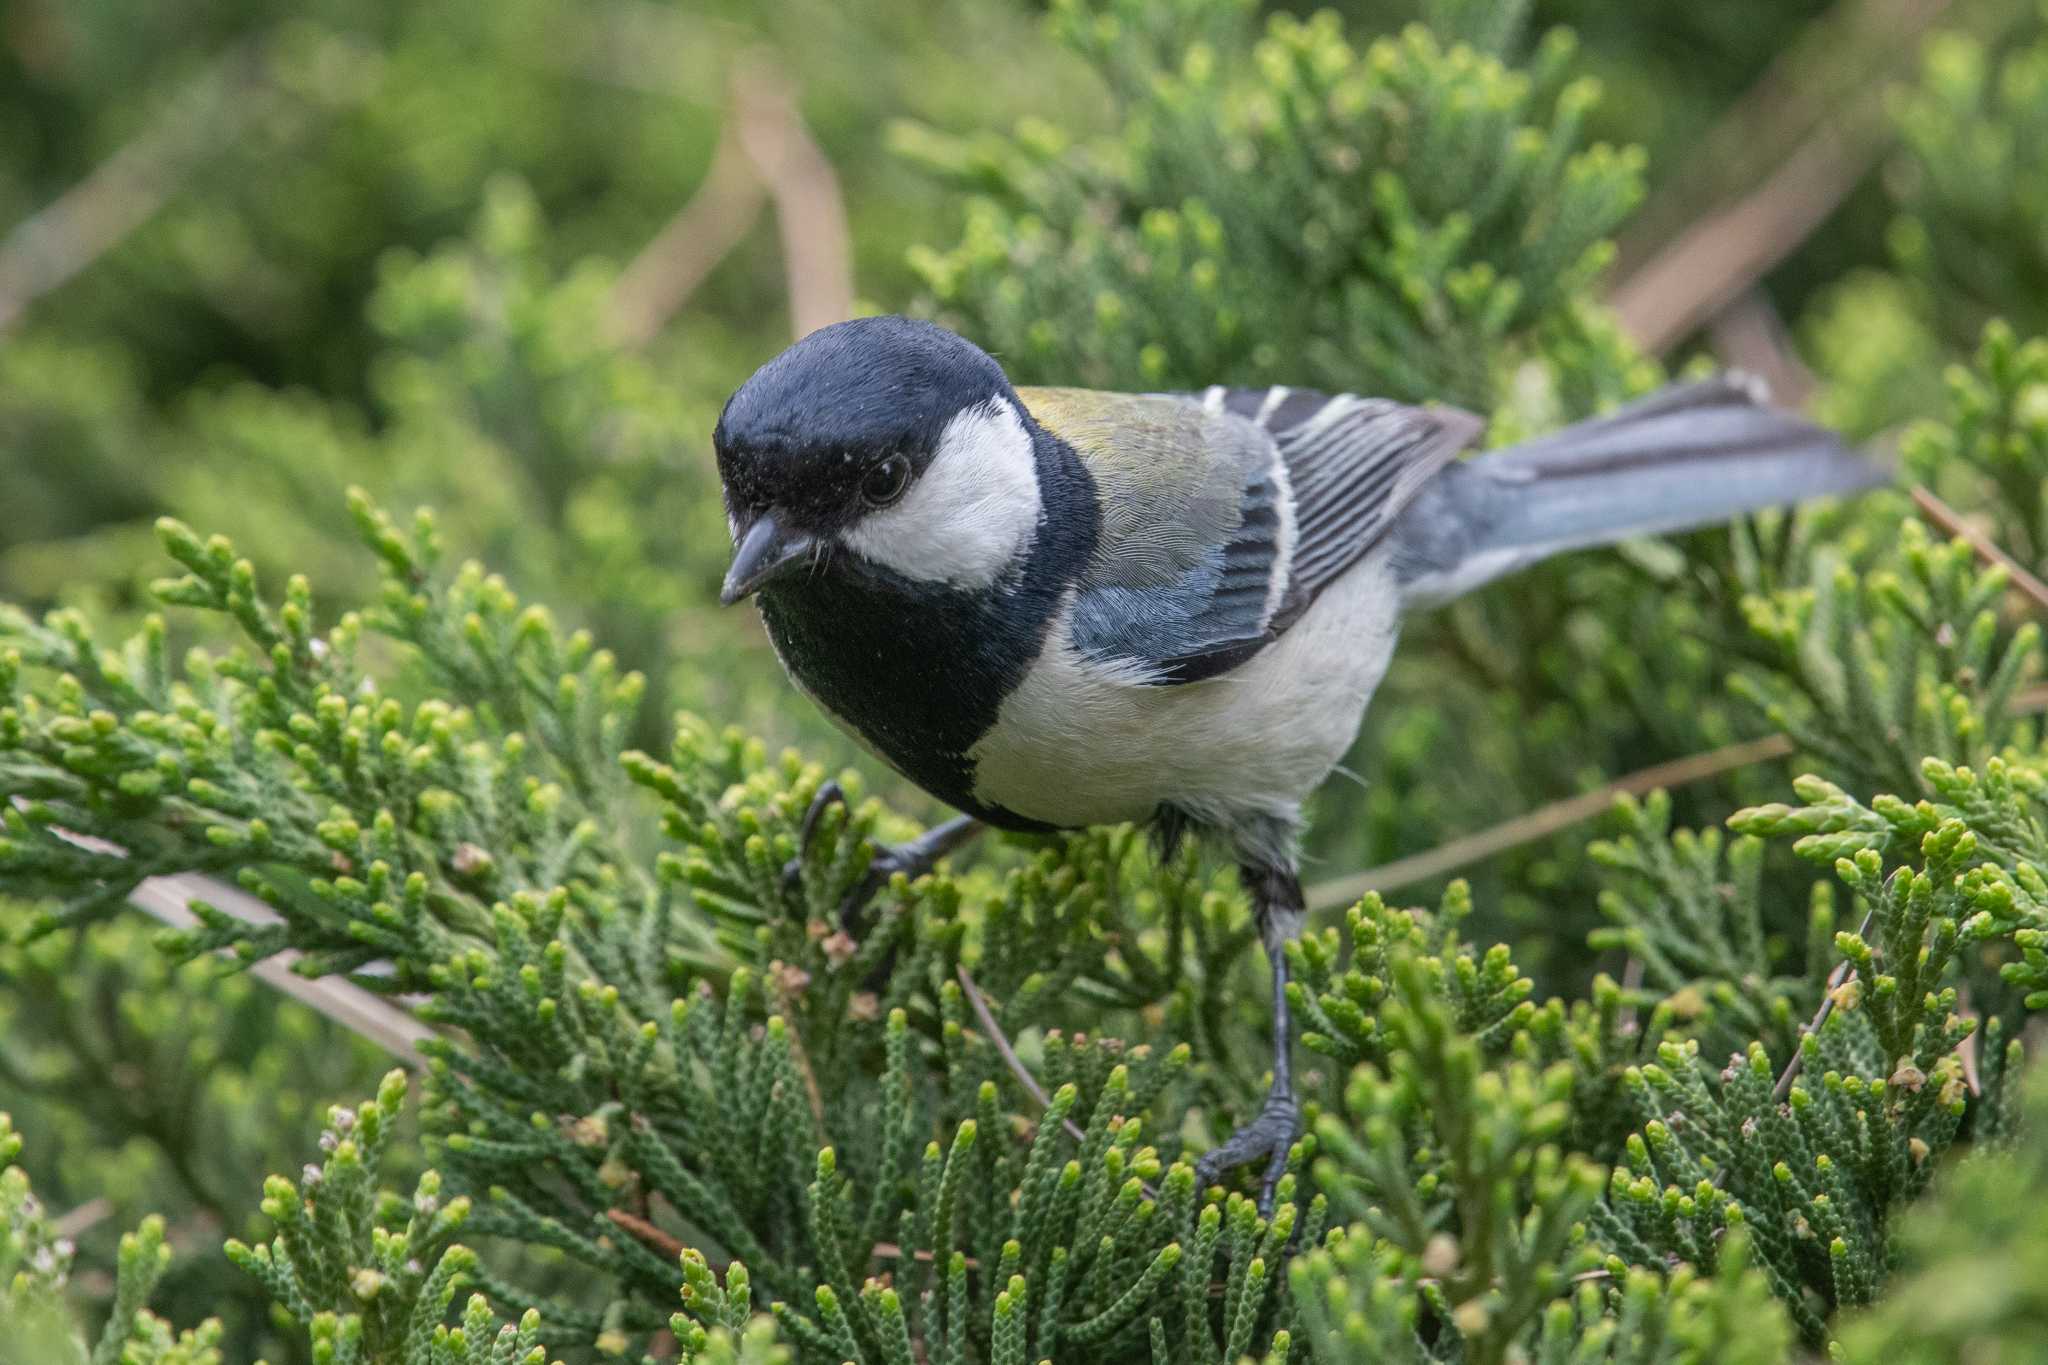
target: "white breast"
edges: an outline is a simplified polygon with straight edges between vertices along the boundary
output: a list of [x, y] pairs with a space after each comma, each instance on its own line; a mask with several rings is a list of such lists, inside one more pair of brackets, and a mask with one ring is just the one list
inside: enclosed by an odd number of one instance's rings
[[1280, 638], [1245, 663], [1212, 679], [1181, 685], [1145, 685], [1140, 670], [1104, 665], [1073, 650], [1068, 629], [1071, 600], [1052, 624], [1044, 651], [1022, 683], [1006, 700], [993, 727], [972, 747], [977, 799], [1037, 820], [1069, 827], [1147, 819], [1166, 801], [1197, 813], [1290, 811], [1319, 786], [1353, 741], [1367, 701], [1387, 668], [1398, 630], [1398, 596], [1385, 547], [1373, 551], [1333, 582]]

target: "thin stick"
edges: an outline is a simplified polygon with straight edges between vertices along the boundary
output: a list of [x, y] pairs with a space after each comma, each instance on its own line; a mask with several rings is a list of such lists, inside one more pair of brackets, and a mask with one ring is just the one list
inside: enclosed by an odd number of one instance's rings
[[[1978, 1030], [1974, 1029], [1957, 1044], [1956, 1052], [1963, 1069], [1965, 1081], [1973, 1097], [1982, 1095], [1981, 1078], [1978, 1063]], [[1967, 981], [1958, 986], [1958, 1015], [1981, 1025], [1982, 1020], [1973, 1007]]]
[[63, 1214], [50, 1225], [51, 1234], [58, 1239], [74, 1240], [88, 1230], [108, 1218], [113, 1213], [113, 1206], [109, 1199], [102, 1197], [95, 1197]]
[[1790, 739], [1780, 734], [1734, 744], [1638, 770], [1584, 794], [1560, 800], [1482, 831], [1381, 866], [1314, 885], [1305, 893], [1309, 909], [1318, 910], [1348, 905], [1372, 890], [1388, 890], [1429, 880], [1558, 831], [1607, 811], [1618, 796], [1689, 783], [1793, 752]]
[[[406, 1066], [419, 1070], [427, 1062], [418, 1044], [439, 1035], [401, 1005], [369, 991], [340, 976], [304, 977], [290, 969], [300, 954], [287, 949], [249, 966], [250, 973], [271, 987], [302, 1002], [343, 1027], [382, 1046]], [[190, 929], [199, 923], [191, 903], [200, 901], [255, 926], [277, 924], [282, 917], [260, 899], [208, 876], [188, 873], [147, 878], [128, 894], [128, 903], [175, 929]], [[73, 846], [109, 857], [127, 858], [127, 850], [111, 841], [52, 826], [51, 835]], [[26, 804], [23, 798], [15, 797], [16, 807]]]
[[667, 1232], [645, 1219], [622, 1209], [610, 1208], [605, 1211], [607, 1218], [615, 1225], [674, 1260], [678, 1259], [686, 1248], [684, 1244]]
[[1927, 518], [1949, 534], [1965, 539], [1980, 558], [2005, 570], [2010, 577], [2012, 586], [2030, 599], [2036, 607], [2048, 612], [2048, 586], [2012, 557], [1981, 531], [1972, 526], [1958, 513], [1924, 485], [1916, 485], [1910, 490], [1913, 500]]
[[793, 91], [764, 74], [755, 81], [738, 107], [738, 136], [773, 198], [783, 251], [792, 333], [797, 338], [851, 315], [854, 302], [850, 230], [836, 171], [799, 114]]
[[793, 89], [763, 60], [747, 59], [737, 65], [731, 81], [725, 131], [700, 188], [633, 260], [614, 287], [611, 308], [612, 331], [627, 346], [649, 343], [710, 274], [749, 233], [770, 201], [775, 208], [787, 282], [792, 333], [798, 337], [851, 315], [854, 297], [850, 233], [836, 171], [800, 116]]
[[739, 140], [729, 129], [718, 145], [709, 169], [696, 192], [627, 266], [613, 288], [610, 309], [611, 331], [625, 345], [635, 347], [647, 344], [758, 221], [768, 194]]
[[[1390, 890], [1427, 881], [1554, 833], [1605, 812], [1619, 795], [1635, 795], [1701, 780], [1753, 763], [1789, 755], [1795, 748], [1787, 735], [1776, 734], [1685, 757], [1630, 773], [1588, 793], [1558, 801], [1476, 833], [1453, 840], [1419, 854], [1314, 885], [1305, 891], [1309, 910], [1324, 910], [1349, 905], [1369, 892]], [[2048, 682], [2023, 689], [2013, 696], [2009, 711], [2021, 715], [2048, 710]]]
[[[1801, 1043], [1805, 1037], [1815, 1034], [1833, 1011], [1836, 991], [1855, 975], [1851, 966], [1846, 960], [1837, 964], [1827, 981], [1820, 1007], [1799, 1038]], [[1796, 1041], [1791, 1059], [1776, 1083], [1773, 1094], [1774, 1101], [1781, 1103], [1786, 1099], [1803, 1066], [1803, 1047]], [[1858, 930], [1858, 937], [1867, 936], [1874, 924], [1874, 908], [1866, 914]]]
[[782, 1009], [782, 1017], [792, 1045], [792, 1053], [805, 1086], [808, 1101], [820, 1142], [825, 1140], [826, 1124], [822, 1094], [801, 1033], [796, 1022], [795, 994], [782, 974], [782, 963], [770, 963], [770, 972]]
[[[1950, 7], [1950, 0], [1844, 0], [1810, 26], [1701, 142], [1693, 161], [1702, 174], [1676, 177], [1640, 212], [1620, 245], [1627, 272], [1609, 296], [1625, 327], [1647, 350], [1662, 352], [1739, 297], [1803, 242], [1865, 177], [1894, 137], [1881, 99], [1893, 70], [1918, 52], [1918, 37]], [[1698, 208], [1702, 183], [1721, 200], [1709, 211]], [[1732, 165], [1745, 180], [1739, 188], [1713, 172]], [[1776, 169], [1761, 175], [1759, 162], [1767, 156]]]
[[1802, 410], [1818, 387], [1818, 381], [1795, 351], [1786, 326], [1766, 293], [1759, 287], [1752, 287], [1718, 314], [1708, 326], [1714, 352], [1725, 364], [1763, 378], [1773, 402], [1790, 410]]
[[1663, 352], [1724, 308], [1794, 250], [1820, 226], [1877, 161], [1881, 143], [1852, 140], [1845, 130], [1823, 125], [1756, 190], [1702, 218], [1612, 291], [1610, 301], [1624, 330], [1649, 352]]
[[[931, 1250], [922, 1248], [913, 1250], [907, 1255], [899, 1245], [889, 1242], [876, 1242], [871, 1249], [871, 1258], [893, 1260], [909, 1259], [921, 1263], [932, 1263], [935, 1259], [934, 1254]], [[965, 1258], [965, 1265], [971, 1269], [979, 1268], [979, 1261], [975, 1258], [970, 1256]]]
[[1633, 997], [1640, 988], [1644, 977], [1645, 967], [1641, 957], [1631, 953], [1626, 959], [1620, 984], [1624, 1000], [1618, 1023], [1619, 1032], [1624, 1036], [1634, 1034], [1637, 1024], [1637, 1009]]
[[[1050, 1107], [1051, 1099], [1043, 1087], [1024, 1065], [997, 1022], [984, 996], [963, 964], [956, 968], [956, 973], [978, 1022], [987, 1038], [997, 1049], [1009, 1070], [1031, 1097], [1042, 1107]], [[1070, 1118], [1063, 1121], [1065, 1129], [1076, 1141], [1086, 1143], [1086, 1132]]]
[[[291, 969], [299, 954], [288, 949], [249, 966], [250, 974], [345, 1028], [377, 1044], [410, 1069], [422, 1069], [427, 1062], [418, 1045], [439, 1035], [406, 1009], [339, 976], [304, 977]], [[204, 876], [187, 874], [146, 879], [128, 896], [128, 902], [172, 928], [187, 929], [198, 924], [190, 903], [198, 900], [253, 924], [275, 923], [278, 917], [266, 904], [232, 886]]]

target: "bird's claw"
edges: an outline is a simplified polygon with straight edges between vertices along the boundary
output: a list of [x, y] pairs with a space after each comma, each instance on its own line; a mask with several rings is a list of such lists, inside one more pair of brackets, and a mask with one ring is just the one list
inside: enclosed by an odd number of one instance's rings
[[811, 801], [800, 824], [797, 852], [784, 866], [781, 874], [785, 889], [793, 889], [800, 885], [803, 861], [816, 835], [817, 828], [825, 811], [835, 804], [851, 808], [845, 792], [837, 780], [829, 779], [821, 784]]
[[[955, 820], [906, 843], [877, 847], [867, 869], [841, 902], [838, 912], [839, 927], [853, 935], [868, 903], [899, 872], [913, 879], [930, 870], [940, 858], [963, 841], [973, 827], [971, 820]], [[785, 888], [794, 891], [801, 883], [802, 867], [826, 810], [833, 805], [849, 806], [847, 795], [836, 780], [823, 782], [813, 798], [800, 825], [797, 855], [784, 865], [782, 876]]]
[[1234, 1132], [1224, 1143], [1201, 1156], [1196, 1167], [1197, 1189], [1206, 1189], [1227, 1171], [1266, 1159], [1258, 1205], [1261, 1216], [1271, 1216], [1276, 1189], [1287, 1169], [1293, 1145], [1302, 1134], [1301, 1107], [1290, 1091], [1270, 1091], [1258, 1115]]

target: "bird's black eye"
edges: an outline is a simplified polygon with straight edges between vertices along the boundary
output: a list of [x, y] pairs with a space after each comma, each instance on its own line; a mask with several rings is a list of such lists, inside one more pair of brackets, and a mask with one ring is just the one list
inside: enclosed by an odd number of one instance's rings
[[863, 480], [861, 490], [863, 500], [872, 508], [886, 507], [900, 498], [908, 487], [911, 471], [909, 461], [901, 455], [889, 457], [869, 470]]

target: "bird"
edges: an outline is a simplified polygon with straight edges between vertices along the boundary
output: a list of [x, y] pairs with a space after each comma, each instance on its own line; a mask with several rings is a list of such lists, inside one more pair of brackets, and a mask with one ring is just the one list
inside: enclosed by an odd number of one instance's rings
[[[1487, 423], [1460, 409], [1274, 385], [1139, 394], [1014, 385], [991, 354], [933, 321], [873, 315], [822, 327], [762, 365], [725, 403], [712, 437], [734, 549], [720, 600], [752, 599], [792, 684], [885, 765], [961, 813], [906, 844], [879, 850], [845, 917], [894, 871], [917, 877], [986, 827], [1036, 833], [1134, 822], [1171, 843], [1193, 834], [1233, 858], [1270, 968], [1274, 1051], [1267, 1093], [1255, 1115], [1196, 1165], [1204, 1188], [1236, 1168], [1263, 1165], [1259, 1204], [1268, 1209], [1303, 1123], [1293, 1083], [1286, 947], [1306, 920], [1299, 870], [1304, 803], [1341, 761], [1389, 664], [1403, 620], [1557, 553], [1724, 521], [1758, 509], [1874, 487], [1889, 477], [1828, 430], [1771, 407], [1757, 384], [1735, 374], [1676, 384], [1598, 418], [1470, 459]], [[806, 843], [837, 787], [826, 786], [802, 822]]]

